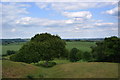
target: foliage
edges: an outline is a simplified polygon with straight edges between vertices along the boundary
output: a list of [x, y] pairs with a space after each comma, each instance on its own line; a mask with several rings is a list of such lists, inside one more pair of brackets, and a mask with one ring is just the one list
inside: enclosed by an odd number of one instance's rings
[[62, 40], [61, 39], [58, 35], [52, 35], [47, 33], [43, 33], [41, 34], [37, 34], [33, 37], [32, 37], [30, 41], [24, 45], [23, 46], [16, 55], [11, 56], [11, 58], [10, 59], [14, 61], [17, 61], [29, 63], [35, 62], [34, 63], [39, 61], [41, 60], [45, 60], [47, 62], [53, 60], [55, 58], [66, 57], [67, 51], [65, 47], [66, 43]]
[[16, 52], [12, 50], [7, 50], [7, 55], [15, 54]]
[[48, 68], [48, 67], [52, 67], [57, 64], [55, 63], [57, 62], [45, 62], [43, 63], [38, 63], [34, 65], [39, 66], [40, 66]]
[[97, 45], [97, 46], [92, 48], [92, 52], [93, 58], [97, 59], [96, 60], [96, 61], [100, 61], [115, 62], [120, 62], [120, 51], [119, 53], [120, 47], [120, 38], [118, 38], [114, 36], [113, 37], [105, 38], [103, 42], [96, 43]]
[[91, 61], [92, 57], [90, 52], [84, 52], [82, 55], [82, 59], [85, 61]]
[[76, 62], [78, 59], [76, 54], [80, 51], [76, 48], [72, 48], [74, 49], [71, 49], [69, 56], [69, 60], [72, 62]]

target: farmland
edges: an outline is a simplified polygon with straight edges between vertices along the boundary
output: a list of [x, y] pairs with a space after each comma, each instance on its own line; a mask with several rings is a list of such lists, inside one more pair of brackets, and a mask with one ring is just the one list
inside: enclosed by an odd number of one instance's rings
[[[91, 51], [91, 47], [90, 49], [91, 46], [95, 46], [95, 42], [83, 42], [79, 41], [77, 42], [73, 41], [75, 42], [66, 42], [66, 47], [69, 51], [70, 50], [73, 48], [77, 48], [82, 51]], [[6, 45], [2, 45], [4, 46], [0, 45], [1, 48], [2, 46], [2, 53], [5, 54], [6, 54], [7, 50], [12, 50], [17, 51], [21, 48], [23, 44], [26, 44], [23, 42], [19, 43], [14, 43]], [[0, 50], [0, 52], [1, 52], [1, 51]]]

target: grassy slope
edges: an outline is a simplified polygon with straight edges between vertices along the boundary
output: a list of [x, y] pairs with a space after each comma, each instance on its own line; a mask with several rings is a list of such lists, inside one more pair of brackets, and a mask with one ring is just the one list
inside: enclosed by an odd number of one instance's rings
[[[35, 77], [42, 77], [40, 76], [47, 78], [117, 78], [118, 74], [117, 76], [118, 70], [118, 64], [114, 63], [103, 63], [91, 62], [89, 63], [85, 62], [77, 63], [79, 62], [75, 63], [71, 63], [59, 64], [51, 68], [46, 68], [33, 66], [32, 64], [27, 64], [19, 62], [15, 62], [4, 60], [3, 63], [3, 77], [25, 77], [27, 75], [33, 75]], [[65, 62], [63, 61], [58, 61], [58, 63]]]
[[65, 42], [67, 43], [66, 47], [69, 51], [70, 50], [73, 48], [77, 48], [82, 51], [91, 51], [91, 47], [90, 49], [91, 46], [95, 46], [95, 42]]
[[23, 77], [21, 78], [28, 76], [26, 75], [36, 74], [37, 76], [38, 72], [42, 72], [42, 70], [38, 67], [33, 65], [20, 62], [14, 62], [6, 60], [3, 60], [2, 63], [3, 64], [2, 67], [2, 73], [3, 77], [12, 78], [18, 78]]

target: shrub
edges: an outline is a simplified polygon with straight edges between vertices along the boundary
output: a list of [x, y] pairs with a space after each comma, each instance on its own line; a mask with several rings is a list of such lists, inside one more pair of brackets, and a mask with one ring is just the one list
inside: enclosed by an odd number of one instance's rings
[[48, 67], [52, 67], [57, 64], [54, 62], [46, 62], [42, 63], [35, 64], [36, 66], [40, 66], [48, 68]]
[[90, 52], [84, 52], [82, 55], [82, 59], [86, 61], [91, 61], [92, 57]]
[[7, 50], [7, 55], [11, 55], [16, 53], [16, 51], [11, 50]]
[[75, 62], [78, 61], [77, 54], [79, 51], [77, 48], [72, 48], [69, 55], [69, 59], [71, 62]]

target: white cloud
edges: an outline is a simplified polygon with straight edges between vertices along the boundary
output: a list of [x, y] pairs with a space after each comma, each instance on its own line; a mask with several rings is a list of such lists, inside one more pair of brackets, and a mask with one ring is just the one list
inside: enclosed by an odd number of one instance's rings
[[110, 26], [115, 25], [115, 23], [95, 23], [95, 26]]
[[91, 8], [95, 8], [104, 7], [110, 5], [115, 5], [118, 3], [116, 2], [64, 2], [56, 3], [58, 2], [53, 2], [49, 3], [51, 2], [47, 3], [41, 3], [43, 2], [40, 3], [36, 3], [36, 4], [38, 7], [44, 9], [42, 8], [46, 9], [49, 5], [49, 8], [53, 9], [57, 11], [71, 10], [78, 10]]
[[20, 18], [29, 13], [26, 9], [28, 9], [26, 8], [30, 6], [28, 5], [23, 4], [25, 5], [17, 3], [8, 3], [4, 4], [5, 3], [1, 4], [2, 6], [1, 5], [2, 11], [1, 16], [2, 14], [2, 19], [3, 29], [5, 26], [10, 27], [11, 24], [12, 26], [11, 27], [17, 26], [15, 24], [16, 20]]
[[118, 11], [118, 7], [116, 7], [110, 10], [108, 10], [102, 13], [113, 15], [116, 15], [117, 17]]
[[12, 31], [10, 32], [15, 32], [17, 30], [14, 28], [10, 30]]
[[[68, 3], [61, 4], [63, 3], [54, 3], [54, 6], [53, 4], [47, 3], [47, 5], [41, 4], [41, 9], [48, 9], [49, 6], [52, 6], [53, 9], [57, 10], [64, 10], [60, 13], [68, 18], [66, 19], [68, 20], [56, 20], [52, 19], [42, 18], [28, 16], [25, 14], [29, 14], [28, 10], [27, 12], [28, 5], [18, 4], [14, 3], [11, 3], [7, 4], [3, 4], [3, 9], [4, 9], [2, 13], [3, 17], [3, 25], [5, 34], [8, 35], [11, 31], [11, 37], [13, 32], [18, 34], [13, 34], [16, 36], [21, 35], [21, 36], [25, 35], [25, 36], [29, 35], [33, 35], [37, 33], [36, 32], [40, 33], [41, 32], [48, 32], [54, 34], [61, 34], [59, 35], [70, 37], [68, 36], [75, 37], [73, 36], [78, 37], [88, 35], [86, 36], [95, 35], [94, 33], [97, 31], [102, 33], [103, 27], [105, 32], [105, 29], [107, 32], [108, 28], [109, 27], [112, 31], [116, 31], [116, 28], [112, 28], [114, 27], [114, 23], [105, 23], [101, 20], [96, 20], [92, 19], [92, 14], [88, 11], [83, 11], [73, 12], [67, 11], [65, 10], [69, 10], [84, 9], [91, 8], [91, 7], [96, 5], [96, 2], [95, 4], [91, 3], [87, 4], [82, 4], [81, 2], [81, 5], [77, 3], [76, 2], [76, 6], [75, 3], [67, 4]], [[103, 26], [108, 26], [107, 28]], [[55, 4], [58, 4], [58, 6], [56, 5]], [[99, 6], [98, 3], [97, 6]], [[102, 5], [101, 2], [100, 4]], [[107, 3], [106, 5], [108, 5]], [[62, 7], [59, 7], [60, 6]], [[76, 33], [78, 34], [75, 34]]]
[[80, 20], [80, 18], [90, 19], [92, 16], [92, 14], [88, 11], [81, 11], [79, 12], [63, 12], [63, 15], [69, 18], [76, 18]]

